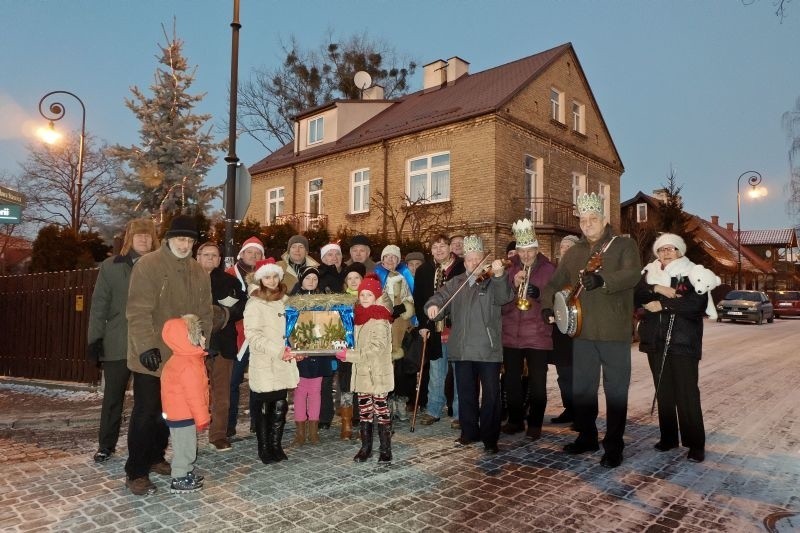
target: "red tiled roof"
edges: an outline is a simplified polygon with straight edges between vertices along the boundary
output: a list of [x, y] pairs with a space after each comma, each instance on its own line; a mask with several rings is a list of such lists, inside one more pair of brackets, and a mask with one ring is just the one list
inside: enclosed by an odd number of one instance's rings
[[293, 143], [289, 143], [249, 168], [252, 175], [384, 140], [495, 112], [499, 109], [540, 74], [557, 58], [573, 48], [570, 42], [546, 51], [477, 73], [463, 75], [452, 84], [427, 92], [423, 90], [402, 97], [391, 106], [335, 142], [304, 150], [295, 156], [293, 150]]
[[[730, 268], [737, 268], [738, 258], [738, 249], [735, 234], [722, 227], [705, 220], [695, 215], [690, 214], [691, 218], [687, 225], [689, 229], [695, 229], [695, 240], [706, 247], [707, 253], [723, 266]], [[741, 248], [742, 271], [757, 273], [776, 273], [775, 269], [766, 261], [761, 258], [746, 246], [743, 240]]]
[[741, 230], [741, 236], [742, 244], [747, 246], [758, 245], [773, 245], [781, 247], [797, 247], [797, 240], [794, 228], [787, 228], [784, 229], [748, 230]]

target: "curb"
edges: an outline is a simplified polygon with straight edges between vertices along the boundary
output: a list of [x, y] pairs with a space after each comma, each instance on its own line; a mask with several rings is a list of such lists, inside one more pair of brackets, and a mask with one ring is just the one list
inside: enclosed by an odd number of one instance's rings
[[101, 390], [99, 385], [95, 385], [83, 383], [69, 382], [12, 377], [8, 376], [0, 376], [0, 384], [21, 385], [51, 389], [58, 389], [75, 391], [96, 392]]

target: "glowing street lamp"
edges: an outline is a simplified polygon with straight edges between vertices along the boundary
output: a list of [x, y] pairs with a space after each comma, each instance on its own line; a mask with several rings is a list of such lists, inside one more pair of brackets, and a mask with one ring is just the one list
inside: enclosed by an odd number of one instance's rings
[[58, 141], [61, 135], [55, 131], [54, 122], [62, 119], [65, 114], [65, 108], [63, 104], [59, 102], [52, 102], [47, 109], [43, 109], [43, 105], [46, 99], [53, 95], [62, 94], [70, 96], [77, 100], [82, 109], [82, 117], [78, 161], [78, 166], [76, 182], [76, 194], [74, 199], [73, 212], [71, 213], [73, 229], [77, 232], [80, 230], [81, 216], [80, 210], [81, 206], [83, 183], [83, 166], [84, 154], [86, 111], [83, 101], [77, 96], [71, 92], [59, 90], [60, 91], [52, 91], [46, 94], [40, 99], [39, 106], [39, 112], [41, 116], [49, 121], [49, 128], [40, 128], [38, 133], [43, 140], [51, 144]]
[[741, 289], [742, 282], [741, 277], [742, 264], [741, 253], [741, 233], [740, 210], [740, 187], [741, 179], [746, 176], [748, 177], [747, 181], [751, 188], [747, 193], [752, 199], [763, 197], [767, 195], [767, 191], [765, 187], [760, 187], [762, 180], [762, 175], [756, 171], [746, 171], [739, 176], [737, 180], [737, 255], [737, 289]]

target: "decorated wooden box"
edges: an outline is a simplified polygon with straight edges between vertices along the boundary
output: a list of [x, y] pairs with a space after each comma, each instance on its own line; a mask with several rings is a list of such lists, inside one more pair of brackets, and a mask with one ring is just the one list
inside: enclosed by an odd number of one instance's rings
[[286, 337], [293, 352], [310, 355], [333, 355], [342, 348], [354, 346], [353, 330], [354, 320], [353, 316], [355, 300], [354, 296], [343, 294], [290, 295], [286, 304]]

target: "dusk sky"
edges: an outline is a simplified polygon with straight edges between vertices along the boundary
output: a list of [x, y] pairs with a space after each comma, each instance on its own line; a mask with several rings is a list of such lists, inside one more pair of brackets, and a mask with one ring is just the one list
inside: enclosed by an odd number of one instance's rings
[[[742, 229], [780, 228], [796, 224], [785, 211], [784, 189], [789, 179], [787, 135], [781, 125], [781, 114], [793, 109], [800, 93], [800, 3], [789, 2], [783, 24], [775, 14], [772, 0], [680, 1], [619, 0], [615, 1], [396, 1], [293, 1], [241, 0], [240, 80], [247, 79], [254, 68], [273, 68], [283, 60], [280, 43], [294, 35], [303, 46], [317, 47], [330, 31], [342, 38], [361, 32], [385, 40], [420, 66], [413, 80], [413, 90], [421, 88], [422, 64], [456, 55], [470, 62], [470, 72], [477, 72], [572, 41], [623, 162], [622, 201], [640, 191], [648, 193], [664, 184], [671, 167], [675, 170], [687, 211], [707, 219], [719, 214], [721, 223], [736, 221], [736, 179], [744, 170], [761, 171], [769, 194], [766, 200], [742, 199]], [[139, 124], [124, 104], [132, 84], [146, 89], [152, 82], [163, 34], [162, 23], [171, 31], [174, 16], [189, 64], [198, 66], [192, 93], [207, 93], [197, 111], [212, 114], [218, 141], [228, 137], [224, 128], [230, 72], [232, 0], [70, 0], [0, 0], [0, 175], [18, 173], [27, 155], [26, 144], [38, 142], [30, 133], [43, 122], [36, 109], [40, 98], [51, 90], [70, 90], [87, 105], [87, 131], [110, 144], [137, 144]], [[258, 143], [243, 135], [238, 141], [237, 155], [248, 166], [268, 155]], [[65, 97], [66, 115], [58, 126], [80, 129], [80, 105]], [[206, 181], [215, 185], [225, 181], [224, 152]]]

